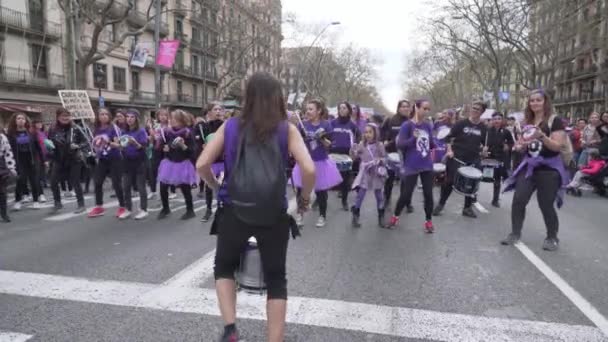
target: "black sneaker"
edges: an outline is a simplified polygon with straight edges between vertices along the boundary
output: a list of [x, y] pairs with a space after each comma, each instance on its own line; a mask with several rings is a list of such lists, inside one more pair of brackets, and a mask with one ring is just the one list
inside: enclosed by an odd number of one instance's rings
[[435, 216], [440, 216], [443, 209], [444, 209], [444, 205], [440, 203], [438, 203], [434, 209], [432, 215]]
[[349, 211], [349, 207], [347, 202], [346, 201], [342, 201], [342, 207], [343, 211]]
[[559, 240], [556, 238], [548, 238], [544, 240], [542, 248], [547, 251], [556, 251], [559, 247]]
[[62, 208], [63, 210], [63, 205], [60, 203], [55, 203], [53, 207], [48, 213], [52, 215], [58, 213]]
[[238, 342], [239, 340], [238, 332], [235, 327], [235, 329], [231, 329], [230, 331], [225, 331], [219, 341], [220, 342]]
[[497, 208], [500, 208], [500, 202], [496, 200], [497, 201], [492, 201], [491, 205], [492, 203], [492, 207], [493, 206]]
[[2, 222], [6, 223], [10, 223], [11, 221], [10, 217], [7, 215], [2, 215], [1, 218]]
[[202, 219], [201, 218], [201, 222], [208, 222], [213, 214], [211, 209], [209, 208], [208, 207]]
[[476, 214], [471, 207], [467, 207], [469, 208], [464, 208], [462, 212], [462, 215], [466, 217], [473, 218], [477, 218], [477, 216]]
[[171, 211], [169, 210], [161, 210], [158, 215], [157, 218], [159, 220], [160, 220], [164, 219], [170, 215]]
[[414, 212], [414, 210], [413, 206], [409, 205], [408, 204], [406, 211], [409, 214]]
[[86, 211], [86, 207], [83, 205], [78, 205], [77, 209], [74, 212], [74, 214], [80, 214]]
[[520, 237], [521, 236], [511, 233], [507, 236], [507, 237], [500, 242], [501, 244], [506, 246], [515, 244], [515, 243], [519, 241]]
[[191, 219], [197, 216], [196, 215], [194, 212], [195, 211], [186, 211], [181, 217], [180, 219], [182, 220], [186, 220]]

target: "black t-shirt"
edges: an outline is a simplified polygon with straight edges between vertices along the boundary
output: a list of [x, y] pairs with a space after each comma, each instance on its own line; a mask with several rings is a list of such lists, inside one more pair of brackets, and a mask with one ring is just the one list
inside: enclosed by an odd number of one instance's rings
[[[560, 131], [564, 131], [565, 127], [560, 117], [555, 117], [553, 121], [551, 129], [550, 130], [548, 124], [541, 124], [541, 129], [545, 135], [550, 136], [552, 132]], [[543, 145], [539, 155], [545, 158], [551, 158], [556, 156], [560, 154], [559, 150], [556, 152], [544, 147]]]
[[472, 163], [480, 159], [481, 146], [485, 143], [487, 128], [485, 123], [481, 122], [474, 124], [468, 118], [455, 123], [445, 141], [452, 141], [452, 151], [454, 152], [454, 156], [466, 163]]

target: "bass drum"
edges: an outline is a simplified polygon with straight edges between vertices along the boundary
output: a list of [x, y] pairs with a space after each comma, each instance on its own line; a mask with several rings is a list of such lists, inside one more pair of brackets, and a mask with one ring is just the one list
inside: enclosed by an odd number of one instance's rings
[[454, 178], [453, 188], [455, 192], [464, 196], [471, 197], [475, 196], [477, 194], [482, 177], [482, 172], [476, 168], [468, 166], [465, 166], [458, 169]]

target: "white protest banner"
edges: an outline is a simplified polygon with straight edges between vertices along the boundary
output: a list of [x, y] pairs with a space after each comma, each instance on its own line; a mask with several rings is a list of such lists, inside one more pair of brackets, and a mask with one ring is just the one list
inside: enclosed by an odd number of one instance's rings
[[95, 115], [90, 102], [88, 94], [85, 90], [60, 90], [58, 91], [63, 107], [72, 115], [73, 119], [85, 119], [87, 118], [94, 119]]

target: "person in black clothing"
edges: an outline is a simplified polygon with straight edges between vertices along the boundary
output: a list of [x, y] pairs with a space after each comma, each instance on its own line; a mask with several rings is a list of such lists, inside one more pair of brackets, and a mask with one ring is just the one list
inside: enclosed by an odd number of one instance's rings
[[[224, 110], [221, 104], [216, 102], [212, 102], [208, 104], [204, 114], [204, 120], [200, 122], [195, 126], [193, 134], [197, 150], [197, 156], [201, 153], [204, 147], [210, 140], [210, 135], [215, 133], [223, 123], [221, 119]], [[207, 209], [202, 219], [202, 222], [208, 222], [212, 215], [213, 190], [201, 180], [199, 185], [205, 196], [206, 204]], [[223, 161], [222, 156], [220, 159], [213, 164], [216, 177], [222, 171]]]
[[21, 209], [21, 202], [27, 190], [28, 182], [31, 189], [32, 199], [33, 203], [31, 208], [40, 209], [39, 197], [41, 193], [40, 175], [42, 160], [42, 149], [39, 143], [37, 135], [32, 129], [30, 119], [23, 113], [15, 113], [9, 121], [7, 136], [16, 161], [17, 173], [18, 174], [17, 185], [15, 189], [15, 204], [13, 208], [15, 210]]
[[63, 208], [59, 187], [59, 183], [62, 179], [63, 175], [67, 175], [68, 179], [76, 194], [78, 207], [75, 213], [81, 213], [85, 211], [85, 207], [83, 193], [80, 181], [80, 173], [84, 164], [84, 156], [82, 151], [88, 143], [87, 139], [83, 131], [72, 122], [71, 114], [64, 108], [59, 108], [56, 112], [56, 121], [55, 126], [49, 131], [49, 138], [55, 146], [49, 153], [52, 160], [51, 177], [51, 188], [53, 193], [54, 205], [51, 213], [55, 213]]
[[[439, 216], [452, 192], [454, 179], [456, 173], [461, 166], [467, 165], [479, 168], [480, 162], [480, 153], [485, 142], [487, 127], [485, 123], [480, 120], [481, 114], [486, 110], [487, 106], [485, 103], [478, 101], [473, 103], [470, 111], [469, 118], [456, 122], [446, 140], [447, 144], [446, 179], [441, 188], [441, 194], [439, 202], [433, 212], [433, 216]], [[474, 197], [466, 196], [464, 203], [463, 216], [473, 218], [477, 217], [471, 206], [475, 201]]]
[[500, 206], [499, 199], [502, 181], [506, 174], [505, 162], [507, 154], [515, 143], [511, 134], [507, 129], [503, 128], [503, 115], [496, 111], [492, 116], [492, 125], [487, 133], [487, 154], [483, 156], [503, 163], [500, 167], [494, 169], [493, 195], [492, 206], [499, 208]]
[[597, 132], [600, 138], [600, 142], [598, 148], [601, 157], [608, 158], [608, 111], [605, 111], [601, 117], [601, 124], [597, 128]]
[[[410, 119], [411, 111], [411, 106], [409, 100], [400, 100], [398, 103], [397, 112], [396, 114], [385, 120], [380, 130], [380, 135], [385, 147], [386, 153], [396, 153], [398, 152], [395, 141], [403, 123]], [[385, 183], [384, 194], [385, 192], [385, 204], [387, 208], [390, 204], [393, 186], [399, 171], [397, 170], [388, 169], [388, 177]]]

